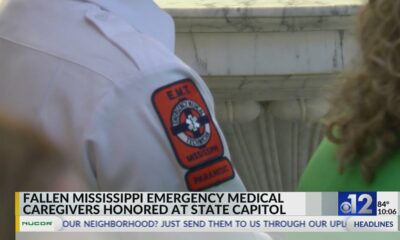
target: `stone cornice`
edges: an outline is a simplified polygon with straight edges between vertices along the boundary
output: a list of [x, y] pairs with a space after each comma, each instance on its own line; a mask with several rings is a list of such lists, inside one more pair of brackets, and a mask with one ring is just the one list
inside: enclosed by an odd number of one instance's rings
[[322, 1], [318, 0], [231, 0], [227, 1], [213, 0], [155, 0], [159, 5], [170, 13], [173, 17], [183, 17], [187, 18], [198, 17], [210, 17], [214, 18], [237, 17], [293, 17], [316, 16], [347, 16], [355, 14], [360, 6], [364, 1], [362, 0], [326, 0]]
[[236, 0], [228, 1], [206, 0], [157, 0], [157, 3], [167, 11], [174, 17], [177, 33], [183, 33], [188, 32], [195, 33], [216, 32], [220, 33], [255, 32], [310, 31], [333, 30], [348, 30], [361, 4], [362, 0], [327, 0], [323, 1], [311, 0], [264, 0], [242, 1]]
[[277, 101], [303, 99], [308, 99], [326, 97], [326, 93], [329, 92], [329, 89], [337, 74], [313, 74], [311, 75], [290, 75], [268, 76], [213, 76], [205, 77], [205, 80], [213, 93], [217, 101], [223, 101], [227, 100], [240, 101], [244, 99], [258, 101]]

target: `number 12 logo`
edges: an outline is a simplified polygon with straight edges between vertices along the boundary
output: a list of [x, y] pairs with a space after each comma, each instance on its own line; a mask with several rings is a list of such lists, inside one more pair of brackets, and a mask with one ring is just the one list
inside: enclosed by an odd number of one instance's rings
[[377, 216], [377, 192], [338, 192], [338, 216]]

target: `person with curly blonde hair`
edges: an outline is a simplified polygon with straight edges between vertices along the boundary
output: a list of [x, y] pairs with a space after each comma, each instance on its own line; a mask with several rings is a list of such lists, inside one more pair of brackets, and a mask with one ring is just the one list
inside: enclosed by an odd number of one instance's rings
[[331, 100], [331, 108], [324, 122], [326, 126], [327, 136], [312, 158], [301, 179], [299, 189], [303, 191], [342, 191], [347, 190], [400, 191], [400, 51], [400, 0], [370, 0], [361, 11], [358, 22], [358, 40], [360, 48], [360, 58], [356, 66], [350, 71], [342, 76], [337, 92]]

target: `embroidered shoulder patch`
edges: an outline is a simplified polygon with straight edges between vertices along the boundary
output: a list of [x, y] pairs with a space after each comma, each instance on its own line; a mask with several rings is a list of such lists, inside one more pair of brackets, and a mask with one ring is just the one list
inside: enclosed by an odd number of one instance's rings
[[185, 79], [168, 85], [156, 90], [153, 94], [152, 101], [160, 119], [177, 158], [179, 162], [184, 168], [191, 169], [223, 156], [224, 152], [223, 145], [217, 129], [212, 119], [208, 108], [201, 94], [191, 79]]
[[213, 186], [215, 186], [234, 178], [234, 171], [232, 166], [229, 160], [225, 158], [213, 162], [197, 169], [190, 170], [186, 175], [186, 182], [189, 190], [194, 191], [199, 191], [204, 190]]

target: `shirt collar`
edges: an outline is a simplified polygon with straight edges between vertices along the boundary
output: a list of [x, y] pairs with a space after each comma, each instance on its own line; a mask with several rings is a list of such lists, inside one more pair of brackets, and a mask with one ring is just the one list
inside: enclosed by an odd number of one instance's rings
[[167, 13], [162, 10], [151, 0], [84, 0], [84, 1], [93, 3], [104, 9], [113, 13], [126, 21], [137, 30], [154, 38], [163, 44], [172, 51], [174, 51], [175, 43], [175, 29], [173, 20]]

